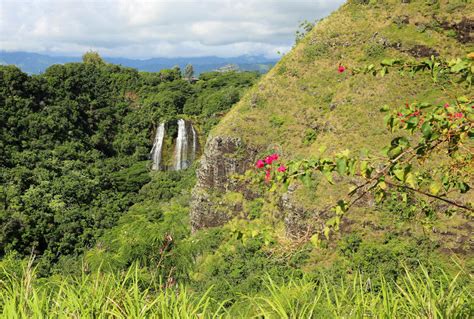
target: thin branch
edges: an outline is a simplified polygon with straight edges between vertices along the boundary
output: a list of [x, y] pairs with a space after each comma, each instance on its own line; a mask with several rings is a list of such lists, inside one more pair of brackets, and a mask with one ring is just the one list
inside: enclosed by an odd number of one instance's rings
[[428, 197], [445, 202], [449, 204], [469, 211], [474, 212], [474, 208], [470, 207], [463, 203], [458, 203], [452, 200], [435, 195], [428, 193], [418, 189], [416, 189], [406, 185], [402, 185], [394, 183], [387, 181], [385, 181], [386, 184], [391, 186], [394, 187], [398, 187], [410, 190]]

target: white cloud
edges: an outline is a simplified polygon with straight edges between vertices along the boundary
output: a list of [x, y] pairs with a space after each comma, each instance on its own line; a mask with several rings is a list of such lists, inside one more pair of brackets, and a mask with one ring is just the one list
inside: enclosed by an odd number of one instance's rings
[[277, 51], [287, 51], [294, 41], [294, 33], [300, 21], [317, 19], [327, 15], [341, 4], [344, 0], [154, 0], [0, 0], [0, 49], [9, 51], [18, 50], [42, 52], [71, 55], [78, 55], [90, 49], [97, 50], [103, 55], [142, 58], [161, 56], [192, 56], [207, 55], [234, 56], [242, 54], [263, 54], [273, 57]]

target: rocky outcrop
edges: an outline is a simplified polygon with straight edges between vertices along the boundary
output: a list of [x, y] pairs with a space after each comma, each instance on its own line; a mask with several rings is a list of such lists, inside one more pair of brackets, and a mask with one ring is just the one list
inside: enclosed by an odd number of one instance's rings
[[[257, 196], [245, 185], [233, 178], [233, 175], [242, 174], [253, 165], [257, 151], [246, 145], [239, 138], [225, 137], [213, 137], [208, 141], [197, 172], [197, 183], [192, 192], [191, 211], [191, 223], [193, 231], [205, 228], [223, 225], [232, 218], [242, 212], [242, 206], [224, 199], [224, 195], [229, 192], [240, 192], [247, 201], [253, 199]], [[281, 212], [281, 217], [284, 221], [288, 238], [302, 238], [321, 230], [329, 214], [329, 209], [324, 209], [320, 211], [309, 210], [302, 206], [293, 196], [297, 185], [291, 185], [286, 193], [281, 196], [278, 206]]]
[[[239, 174], [243, 174], [252, 165], [257, 152], [250, 147], [244, 145], [241, 139], [232, 137], [218, 137], [210, 137], [207, 143], [197, 171], [197, 183], [192, 192], [191, 211], [191, 220], [192, 230], [195, 231], [202, 228], [222, 225], [238, 213], [242, 207], [227, 203], [221, 199], [221, 196], [228, 191], [243, 191], [240, 185], [232, 177], [232, 175]], [[247, 197], [252, 195], [247, 194]]]

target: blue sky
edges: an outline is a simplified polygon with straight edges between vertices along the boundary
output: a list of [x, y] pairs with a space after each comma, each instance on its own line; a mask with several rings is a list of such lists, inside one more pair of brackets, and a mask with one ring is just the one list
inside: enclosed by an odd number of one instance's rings
[[294, 34], [300, 21], [307, 20], [311, 21], [326, 16], [342, 4], [344, 0], [150, 0], [0, 0], [0, 50], [41, 52], [65, 55], [79, 55], [88, 50], [95, 50], [106, 56], [117, 56], [135, 58], [218, 55], [219, 56], [235, 56], [245, 54], [261, 54], [271, 57], [276, 56], [277, 51], [286, 52], [290, 49], [294, 41]]

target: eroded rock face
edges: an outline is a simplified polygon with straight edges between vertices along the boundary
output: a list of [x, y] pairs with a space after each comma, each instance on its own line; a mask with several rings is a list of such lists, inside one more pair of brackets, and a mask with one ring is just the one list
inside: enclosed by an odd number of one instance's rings
[[191, 222], [192, 230], [195, 231], [202, 228], [218, 226], [223, 224], [229, 220], [243, 208], [229, 204], [222, 200], [220, 196], [229, 191], [242, 191], [239, 186], [231, 177], [236, 174], [243, 174], [252, 164], [257, 152], [244, 145], [241, 139], [233, 137], [222, 137], [218, 136], [209, 139], [200, 162], [200, 166], [197, 171], [197, 183], [192, 192], [191, 211]]
[[[241, 193], [246, 200], [251, 200], [257, 197], [246, 185], [238, 182], [232, 178], [233, 175], [242, 174], [254, 165], [257, 150], [244, 144], [239, 138], [227, 137], [215, 137], [209, 139], [207, 143], [197, 171], [197, 182], [192, 192], [191, 209], [191, 224], [193, 232], [203, 228], [221, 226], [242, 212], [243, 206], [224, 199], [227, 192], [236, 192]], [[295, 185], [291, 185], [287, 192], [281, 195], [278, 205], [285, 225], [287, 237], [294, 239], [311, 236], [314, 232], [321, 231], [327, 218], [330, 213], [328, 207], [317, 211], [304, 208], [294, 197]]]

